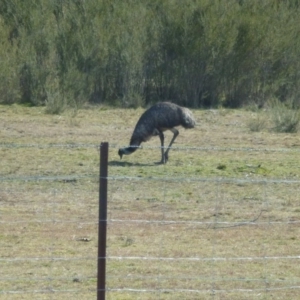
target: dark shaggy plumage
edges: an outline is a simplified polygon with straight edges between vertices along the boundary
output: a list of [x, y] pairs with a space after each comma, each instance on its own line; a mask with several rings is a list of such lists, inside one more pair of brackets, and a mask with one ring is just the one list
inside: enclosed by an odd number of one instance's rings
[[[168, 153], [174, 141], [180, 132], [174, 127], [181, 126], [187, 129], [195, 127], [195, 121], [193, 116], [190, 110], [188, 109], [169, 102], [163, 102], [154, 105], [144, 112], [140, 118], [136, 125], [130, 141], [130, 146], [125, 148], [120, 148], [118, 153], [121, 159], [123, 155], [128, 155], [132, 153], [139, 147], [142, 142], [146, 142], [153, 136], [159, 136], [161, 143], [161, 149], [162, 157], [160, 163], [166, 163], [168, 159]], [[164, 136], [163, 132], [166, 130], [171, 130], [174, 134], [172, 139], [166, 151], [164, 153]]]

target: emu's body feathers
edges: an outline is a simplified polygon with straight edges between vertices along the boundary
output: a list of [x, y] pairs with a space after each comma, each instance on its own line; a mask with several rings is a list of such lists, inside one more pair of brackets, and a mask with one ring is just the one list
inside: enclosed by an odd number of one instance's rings
[[[162, 156], [161, 163], [165, 163], [168, 159], [168, 153], [171, 146], [179, 133], [175, 127], [180, 126], [187, 128], [193, 128], [195, 125], [195, 121], [191, 111], [186, 108], [177, 105], [173, 103], [167, 102], [163, 102], [154, 105], [144, 112], [141, 116], [136, 125], [131, 138], [130, 142], [130, 146], [126, 148], [122, 148], [118, 151], [121, 159], [123, 154], [131, 154], [139, 147], [141, 143], [149, 140], [152, 136], [156, 136], [158, 135], [161, 141], [161, 148]], [[166, 130], [171, 130], [174, 135], [167, 150], [164, 153], [164, 137], [163, 132]]]

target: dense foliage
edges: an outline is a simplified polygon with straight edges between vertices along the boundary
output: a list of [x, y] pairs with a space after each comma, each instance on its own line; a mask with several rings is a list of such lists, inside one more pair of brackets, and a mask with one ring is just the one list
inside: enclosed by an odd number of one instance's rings
[[106, 103], [115, 105], [134, 106], [170, 99], [180, 104], [192, 107], [211, 107], [222, 106], [237, 107], [250, 103], [262, 105], [270, 98], [299, 106], [300, 50], [299, 0], [293, 0], [143, 0], [50, 0], [0, 0], [0, 102], [5, 103], [21, 102], [36, 105], [47, 105], [54, 107], [73, 106], [77, 107], [88, 101], [94, 103]]

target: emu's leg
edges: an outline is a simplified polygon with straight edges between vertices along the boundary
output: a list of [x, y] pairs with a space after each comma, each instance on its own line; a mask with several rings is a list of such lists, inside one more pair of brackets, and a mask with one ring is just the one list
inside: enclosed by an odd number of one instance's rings
[[164, 158], [165, 164], [168, 160], [168, 154], [171, 147], [176, 138], [179, 134], [179, 131], [177, 129], [173, 128], [170, 129], [173, 133], [174, 134], [172, 139], [166, 151], [165, 150]]
[[161, 143], [161, 158], [162, 156], [160, 163], [163, 164], [167, 161], [165, 161], [164, 150], [164, 136], [163, 132], [159, 131], [158, 133]]

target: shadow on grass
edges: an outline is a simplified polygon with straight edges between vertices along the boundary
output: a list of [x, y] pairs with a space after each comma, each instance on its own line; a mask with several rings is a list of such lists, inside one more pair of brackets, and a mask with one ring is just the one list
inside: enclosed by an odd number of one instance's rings
[[108, 162], [108, 165], [111, 166], [128, 167], [133, 166], [137, 166], [144, 167], [148, 166], [153, 167], [151, 166], [156, 166], [159, 164], [155, 163], [135, 163], [124, 161], [112, 161]]

